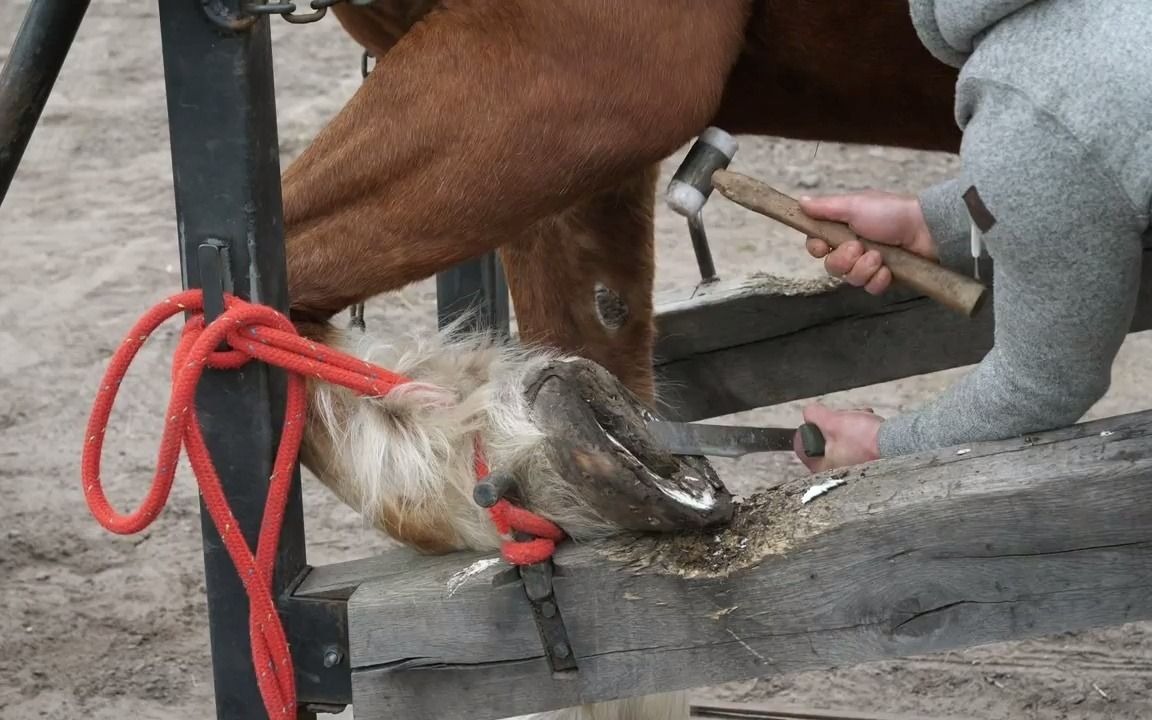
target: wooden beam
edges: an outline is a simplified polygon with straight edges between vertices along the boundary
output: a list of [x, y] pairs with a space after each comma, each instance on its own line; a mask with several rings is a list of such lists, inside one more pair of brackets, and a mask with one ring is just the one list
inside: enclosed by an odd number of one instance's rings
[[[662, 412], [669, 418], [689, 422], [980, 362], [993, 343], [992, 298], [973, 319], [963, 318], [934, 302], [902, 290], [878, 298], [834, 280], [796, 281], [761, 275], [658, 297], [658, 336], [655, 351]], [[1143, 280], [1132, 333], [1152, 328], [1152, 250], [1145, 250]], [[981, 276], [988, 277], [993, 268], [985, 263]]]
[[702, 704], [691, 704], [690, 709], [691, 720], [976, 720], [970, 716], [965, 717], [934, 715], [930, 718], [903, 714], [868, 712], [852, 712], [818, 709], [773, 703], [731, 703], [709, 700]]
[[834, 475], [845, 483], [804, 504], [803, 493], [829, 475], [803, 479], [748, 499], [729, 528], [714, 532], [562, 546], [556, 557], [556, 592], [580, 667], [575, 677], [552, 679], [522, 588], [495, 556], [392, 557], [393, 566], [405, 579], [361, 583], [347, 602], [355, 714], [363, 719], [403, 716], [412, 720], [492, 719], [630, 696], [927, 653], [1152, 618], [1152, 411], [1080, 425], [1033, 437], [881, 461]]

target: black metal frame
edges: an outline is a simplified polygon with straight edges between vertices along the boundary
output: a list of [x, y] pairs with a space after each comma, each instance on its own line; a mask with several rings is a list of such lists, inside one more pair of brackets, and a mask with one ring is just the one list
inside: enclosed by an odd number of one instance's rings
[[[246, 0], [159, 0], [160, 23], [183, 288], [203, 288], [207, 321], [222, 312], [222, 291], [288, 312], [279, 154], [269, 15], [245, 15]], [[286, 379], [282, 371], [254, 361], [238, 371], [205, 371], [197, 396], [198, 417], [232, 511], [254, 552], [286, 405]], [[314, 712], [339, 712], [352, 701], [346, 600], [297, 598], [293, 592], [307, 572], [299, 467], [295, 468], [281, 535], [273, 589], [293, 653], [299, 719], [315, 718]], [[0, 203], [14, 175], [87, 8], [90, 0], [33, 0], [0, 77]], [[249, 640], [247, 596], [210, 517], [202, 505], [202, 537], [217, 719], [248, 720], [267, 717], [256, 683]], [[497, 254], [491, 253], [437, 275], [438, 317], [441, 327], [471, 311], [465, 329], [487, 328], [509, 334], [509, 296]]]
[[0, 205], [5, 197], [91, 0], [33, 0], [19, 29], [9, 56], [0, 73]]
[[[160, 23], [183, 287], [205, 289], [206, 310], [210, 310], [217, 286], [250, 301], [288, 311], [283, 234], [281, 183], [269, 20], [266, 16], [232, 31], [209, 17], [203, 0], [159, 0]], [[255, 361], [236, 371], [206, 371], [197, 396], [198, 416], [230, 506], [253, 553], [266, 501], [287, 396], [284, 372]], [[267, 717], [256, 683], [249, 641], [247, 596], [207, 511], [201, 512], [209, 625], [217, 715], [220, 720], [246, 720]], [[287, 589], [307, 567], [299, 471], [295, 471], [282, 531], [273, 583], [276, 594]], [[215, 5], [241, 16], [243, 0], [219, 0]]]
[[461, 329], [474, 331], [484, 329], [508, 336], [510, 324], [509, 297], [505, 279], [497, 253], [491, 252], [479, 258], [465, 262], [437, 275], [438, 324], [443, 327], [457, 320], [461, 315], [470, 314]]

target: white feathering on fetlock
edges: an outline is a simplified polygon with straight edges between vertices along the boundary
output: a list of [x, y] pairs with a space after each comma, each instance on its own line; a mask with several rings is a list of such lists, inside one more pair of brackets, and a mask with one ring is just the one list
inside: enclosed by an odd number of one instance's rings
[[[460, 334], [454, 325], [435, 335], [406, 339], [402, 346], [359, 331], [335, 331], [326, 344], [414, 380], [381, 398], [365, 398], [343, 388], [318, 381], [309, 382], [309, 420], [300, 458], [326, 486], [376, 528], [424, 551], [497, 550], [501, 542], [486, 511], [474, 503], [473, 441], [477, 431], [481, 432], [487, 462], [493, 471], [515, 473], [527, 506], [557, 522], [574, 540], [611, 535], [616, 532], [558, 477], [545, 455], [543, 433], [532, 423], [524, 393], [526, 380], [546, 363], [562, 356], [554, 352], [498, 342], [483, 334]], [[673, 692], [585, 705], [532, 715], [519, 720], [689, 720], [687, 692]], [[394, 517], [395, 527], [387, 527], [387, 516]]]
[[344, 388], [319, 381], [309, 382], [309, 418], [301, 460], [325, 485], [375, 527], [418, 549], [443, 552], [462, 549], [495, 550], [501, 542], [486, 511], [471, 499], [475, 481], [473, 442], [479, 431], [490, 470], [515, 474], [526, 506], [556, 522], [575, 540], [612, 535], [616, 529], [596, 514], [553, 470], [544, 450], [545, 435], [530, 421], [530, 409], [524, 395], [525, 381], [559, 355], [551, 350], [526, 348], [479, 333], [459, 333], [456, 324], [436, 333], [394, 342], [360, 331], [334, 330], [326, 345], [412, 379], [383, 397], [366, 398]]

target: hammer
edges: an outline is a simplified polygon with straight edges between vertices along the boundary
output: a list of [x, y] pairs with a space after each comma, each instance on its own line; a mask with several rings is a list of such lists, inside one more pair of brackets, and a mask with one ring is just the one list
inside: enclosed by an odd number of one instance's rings
[[698, 138], [671, 180], [667, 192], [667, 202], [675, 212], [689, 218], [697, 218], [714, 188], [736, 203], [813, 237], [821, 238], [834, 248], [853, 240], [860, 242], [865, 250], [877, 250], [896, 281], [970, 318], [982, 307], [988, 290], [982, 283], [901, 248], [869, 241], [859, 237], [844, 223], [814, 219], [804, 214], [796, 200], [753, 178], [726, 170], [737, 148], [735, 140], [720, 128], [709, 127]]

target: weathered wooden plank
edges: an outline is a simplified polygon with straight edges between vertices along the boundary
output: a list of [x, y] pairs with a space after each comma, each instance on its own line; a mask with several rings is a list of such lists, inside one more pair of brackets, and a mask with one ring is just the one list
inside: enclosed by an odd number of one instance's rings
[[[902, 290], [877, 297], [833, 280], [799, 281], [755, 275], [745, 279], [658, 298], [656, 361], [663, 413], [671, 420], [698, 420], [952, 368], [979, 362], [993, 344], [992, 296], [972, 319], [963, 318], [927, 299]], [[1138, 309], [1132, 325], [1132, 332], [1152, 329], [1152, 250], [1146, 250]], [[986, 263], [981, 275], [987, 278], [992, 266]]]
[[977, 445], [962, 455], [950, 450], [872, 463], [843, 476], [845, 484], [805, 505], [800, 502], [811, 481], [801, 480], [749, 499], [731, 526], [722, 532], [564, 546], [557, 555], [556, 591], [581, 669], [574, 678], [551, 678], [522, 590], [495, 558], [476, 555], [416, 560], [403, 582], [365, 583], [348, 600], [355, 716], [484, 720], [622, 697], [811, 669], [832, 667], [1152, 618], [1152, 411], [1080, 425], [1030, 438]]
[[379, 554], [310, 568], [307, 574], [293, 591], [293, 596], [304, 599], [321, 599], [346, 600], [359, 585], [371, 581], [387, 581], [402, 582], [410, 557], [410, 551], [400, 546]]
[[693, 720], [884, 720], [975, 720], [972, 716], [934, 715], [930, 718], [919, 716], [915, 718], [911, 715], [859, 711], [855, 712], [817, 709], [774, 703], [728, 703], [709, 700], [702, 704], [693, 704], [690, 709]]

